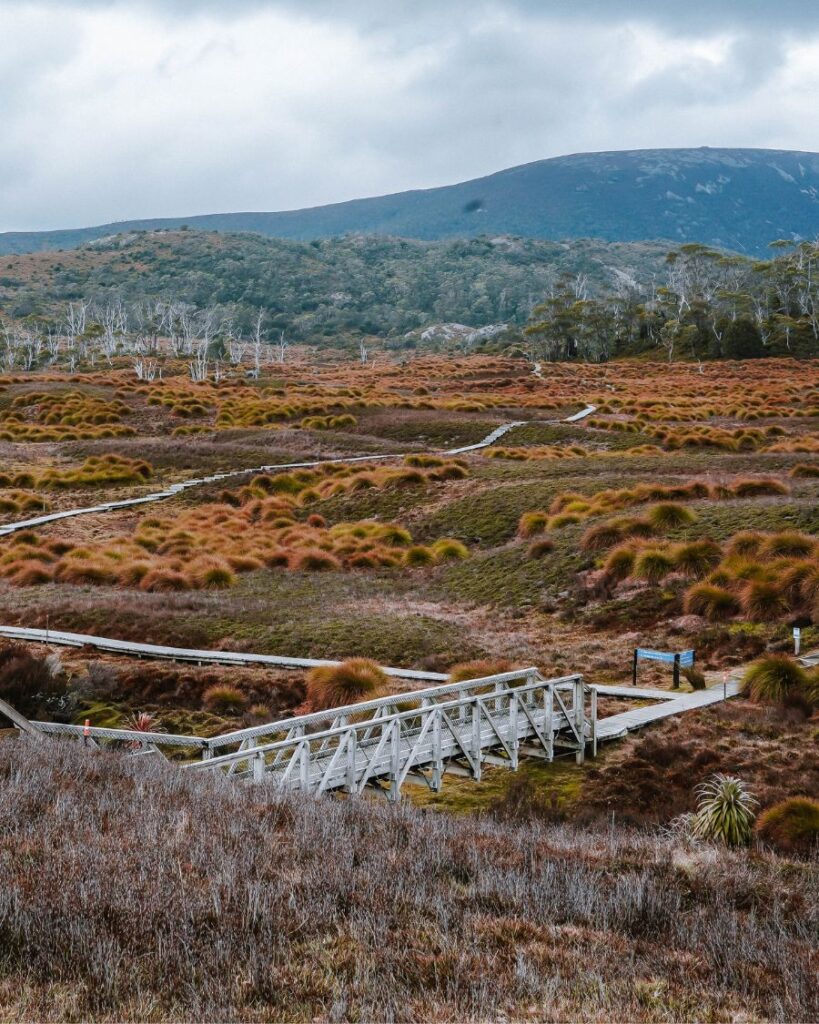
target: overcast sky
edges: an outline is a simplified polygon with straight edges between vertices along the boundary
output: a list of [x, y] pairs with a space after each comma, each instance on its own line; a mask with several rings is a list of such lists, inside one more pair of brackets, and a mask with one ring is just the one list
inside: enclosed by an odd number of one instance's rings
[[83, 226], [131, 218], [234, 211], [287, 209], [464, 180], [524, 162], [580, 151], [706, 145], [818, 150], [816, 100], [819, 95], [819, 2], [813, 0], [436, 0], [0, 0], [0, 230]]

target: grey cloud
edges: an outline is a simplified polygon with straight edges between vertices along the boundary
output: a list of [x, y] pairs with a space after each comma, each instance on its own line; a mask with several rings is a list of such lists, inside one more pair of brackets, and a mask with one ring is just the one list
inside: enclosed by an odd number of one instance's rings
[[666, 105], [692, 106], [705, 103], [723, 104], [737, 97], [750, 97], [756, 90], [763, 89], [768, 81], [784, 66], [785, 54], [783, 47], [778, 41], [746, 33], [733, 41], [724, 60], [716, 63], [702, 58], [666, 67], [644, 79], [639, 86], [625, 95], [620, 108], [625, 114], [627, 107], [642, 109]]
[[[777, 29], [798, 23], [805, 34], [819, 23], [819, 8], [782, 0], [775, 12], [756, 2], [672, 5], [661, 0], [575, 0], [571, 3], [520, 0], [421, 0], [372, 3], [337, 0], [185, 0], [62, 0], [25, 30], [23, 17], [7, 19], [16, 36], [0, 57], [0, 137], [0, 229], [70, 226], [143, 216], [187, 215], [216, 211], [290, 208], [463, 180], [528, 161], [578, 151], [675, 146], [730, 145], [815, 149], [810, 127], [813, 81], [809, 70], [802, 88], [780, 72], [793, 47]], [[88, 44], [79, 12], [118, 7], [123, 17], [105, 20], [108, 45]], [[125, 32], [151, 24], [146, 61], [117, 63], [118, 47], [129, 50]], [[705, 59], [691, 43], [722, 27], [730, 29], [731, 42], [718, 59]], [[0, 34], [6, 12], [42, 10], [50, 0], [0, 0]], [[657, 55], [651, 34], [632, 30], [642, 19], [664, 32]], [[288, 48], [282, 68], [269, 52], [265, 33]], [[265, 10], [293, 15], [244, 24], [243, 17]], [[343, 73], [313, 76], [311, 70], [338, 61]], [[634, 85], [644, 59], [657, 70]], [[303, 24], [329, 29], [299, 37]], [[302, 63], [286, 64], [291, 45], [297, 52]]]
[[[172, 17], [183, 17], [204, 12], [227, 20], [240, 16], [249, 10], [268, 9], [286, 10], [298, 16], [348, 22], [370, 29], [393, 29], [397, 26], [417, 24], [419, 18], [451, 22], [459, 17], [467, 22], [487, 11], [503, 11], [536, 19], [563, 18], [576, 22], [593, 18], [600, 22], [645, 21], [687, 33], [713, 29], [765, 26], [779, 32], [800, 32], [819, 25], [819, 5], [813, 0], [662, 0], [443, 0], [308, 0], [202, 0], [39, 0], [44, 4], [64, 9], [69, 6], [85, 9], [123, 6], [152, 8]], [[0, 8], [29, 5], [32, 0], [0, 0]]]

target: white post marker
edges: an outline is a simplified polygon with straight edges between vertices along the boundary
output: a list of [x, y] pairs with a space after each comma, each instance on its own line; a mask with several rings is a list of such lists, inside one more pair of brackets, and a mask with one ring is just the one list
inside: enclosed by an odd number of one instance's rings
[[800, 654], [801, 644], [801, 627], [793, 627], [794, 655], [797, 656]]
[[723, 684], [724, 692], [723, 699], [727, 700], [727, 686], [729, 675], [727, 670], [723, 674]]

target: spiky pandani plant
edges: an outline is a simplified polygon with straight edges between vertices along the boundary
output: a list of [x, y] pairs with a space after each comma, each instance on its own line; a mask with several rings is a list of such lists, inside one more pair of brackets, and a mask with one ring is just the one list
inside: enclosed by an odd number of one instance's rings
[[696, 791], [699, 798], [698, 807], [692, 822], [691, 833], [695, 838], [717, 841], [731, 847], [745, 845], [749, 843], [758, 802], [739, 778], [723, 774], [717, 774], [699, 786]]

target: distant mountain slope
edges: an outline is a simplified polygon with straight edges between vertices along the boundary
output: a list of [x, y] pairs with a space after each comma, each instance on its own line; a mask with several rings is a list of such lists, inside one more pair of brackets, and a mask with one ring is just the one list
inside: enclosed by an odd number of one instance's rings
[[612, 241], [664, 238], [676, 242], [695, 241], [762, 256], [769, 242], [780, 237], [812, 238], [819, 234], [819, 154], [789, 151], [699, 148], [581, 154], [534, 162], [461, 184], [366, 199], [289, 212], [223, 214], [125, 222], [75, 230], [0, 234], [0, 254], [71, 247], [121, 231], [188, 226], [202, 230], [254, 232], [274, 237], [305, 240], [362, 232], [429, 240], [499, 234], [548, 239], [592, 237]]
[[666, 247], [658, 243], [608, 243], [591, 240], [558, 242], [500, 237], [434, 242], [367, 236], [304, 242], [266, 238], [255, 234], [211, 233], [190, 230], [124, 234], [61, 253], [40, 252], [6, 257], [0, 265], [0, 312], [14, 316], [63, 316], [67, 303], [81, 298], [104, 304], [115, 297], [129, 303], [158, 299], [189, 303], [200, 308], [219, 304], [248, 334], [258, 309], [265, 309], [270, 330], [285, 329], [290, 338], [330, 338], [358, 332], [395, 336], [435, 323], [463, 323], [477, 328], [488, 324], [525, 322], [534, 304], [542, 300], [562, 274], [586, 276], [590, 290], [611, 289], [622, 283], [663, 274]]

